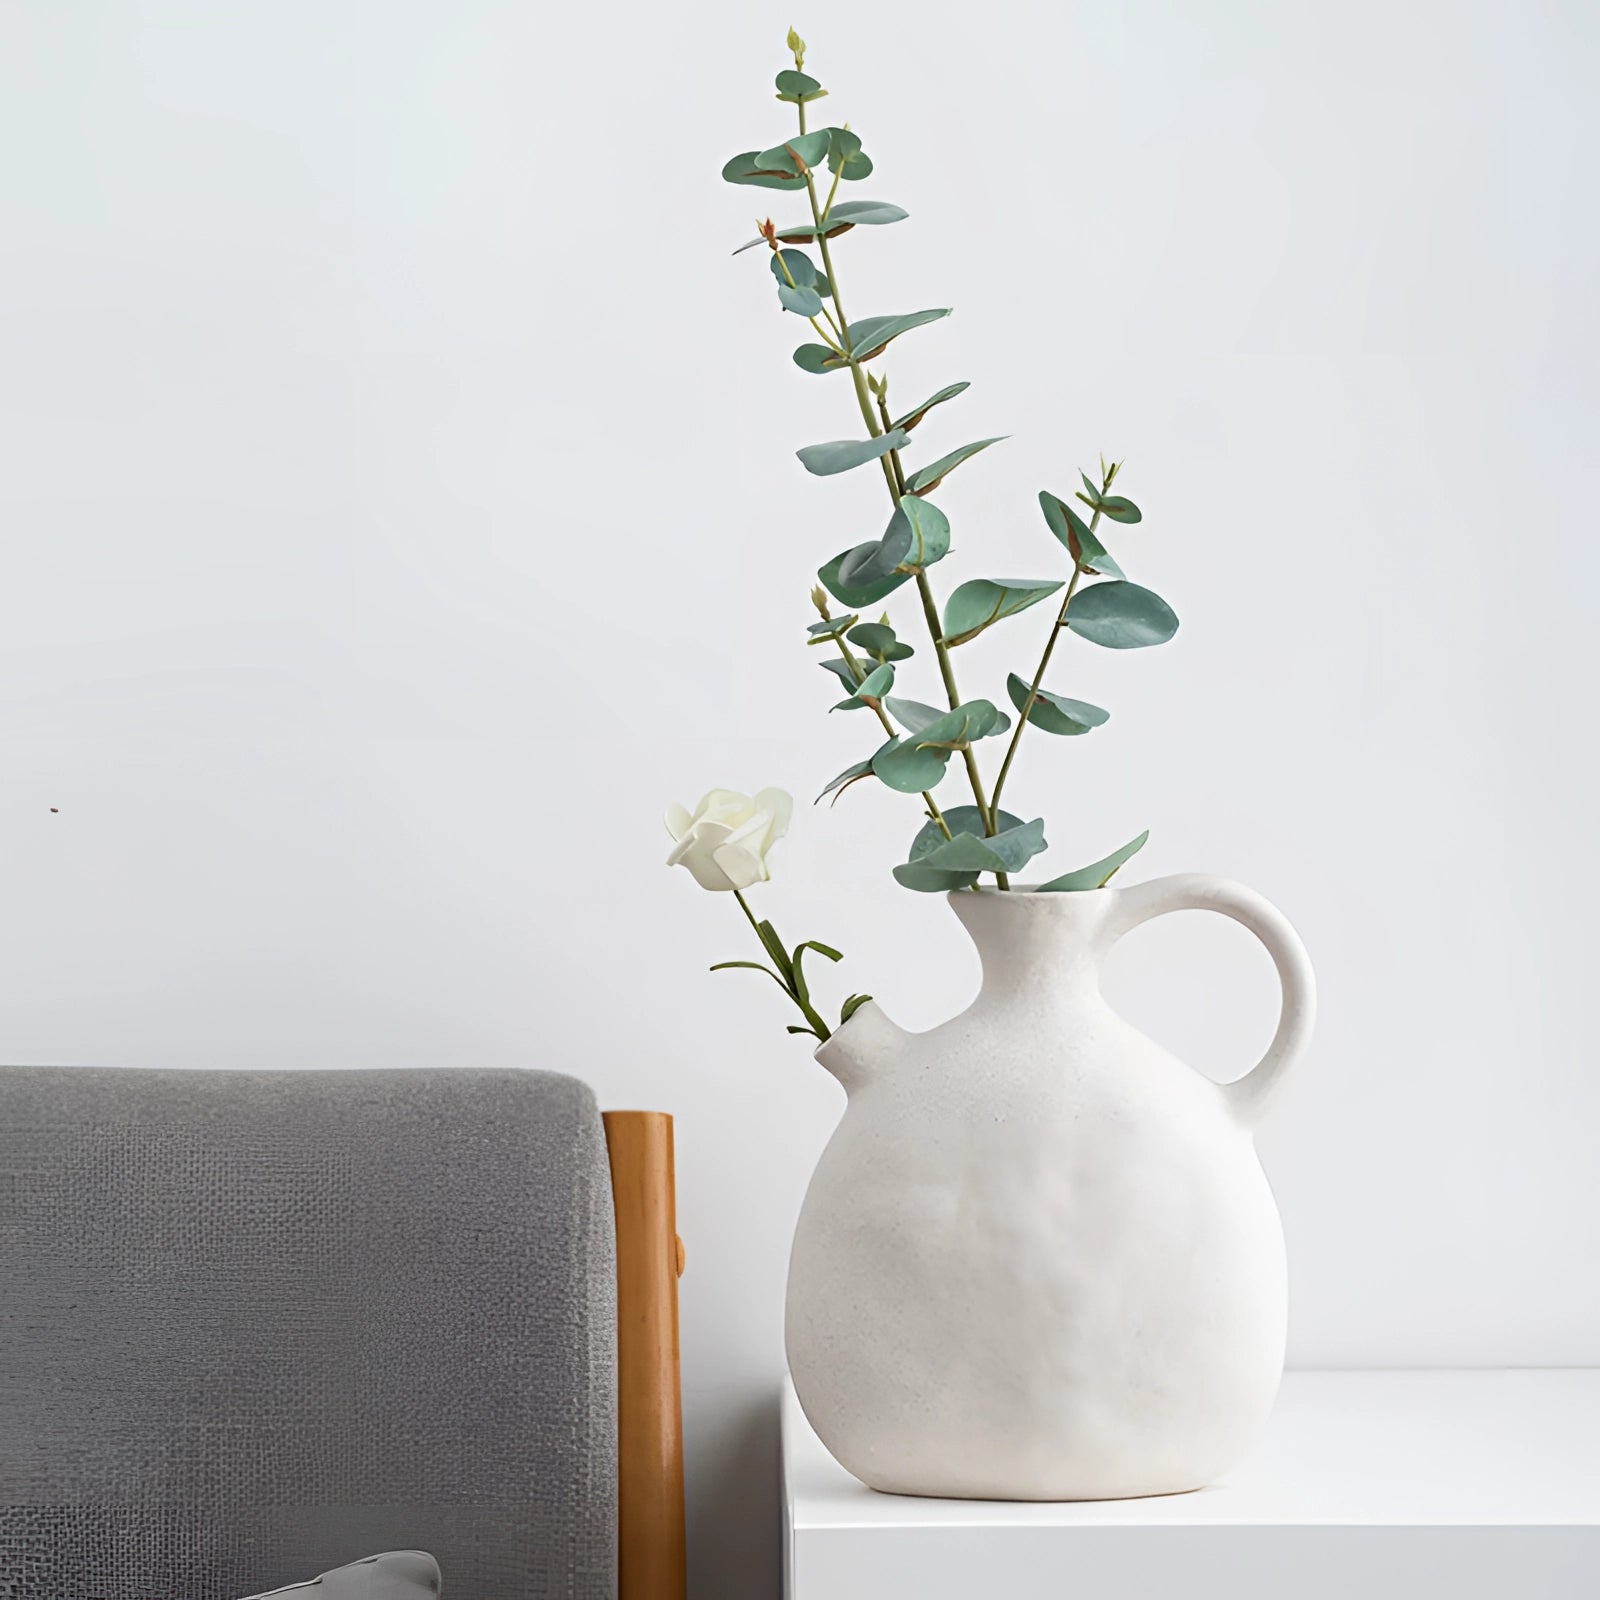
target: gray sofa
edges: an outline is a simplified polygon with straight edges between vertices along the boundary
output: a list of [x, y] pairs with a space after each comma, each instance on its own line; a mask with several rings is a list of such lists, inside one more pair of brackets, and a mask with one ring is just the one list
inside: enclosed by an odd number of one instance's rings
[[514, 1071], [226, 1072], [0, 1068], [0, 1600], [236, 1600], [389, 1548], [425, 1548], [440, 1559], [447, 1600], [612, 1599], [617, 1585], [615, 1273], [612, 1198], [601, 1120], [589, 1089], [559, 1074]]

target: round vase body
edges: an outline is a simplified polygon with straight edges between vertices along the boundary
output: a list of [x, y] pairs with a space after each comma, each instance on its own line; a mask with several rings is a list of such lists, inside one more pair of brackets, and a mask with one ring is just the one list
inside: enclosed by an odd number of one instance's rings
[[[826, 1447], [857, 1478], [883, 1492], [965, 1498], [1067, 1500], [1170, 1494], [1210, 1484], [1247, 1450], [1268, 1416], [1283, 1368], [1287, 1272], [1279, 1214], [1254, 1149], [1251, 1126], [1310, 1030], [1310, 970], [1295, 934], [1267, 902], [1224, 880], [1183, 876], [1123, 891], [1036, 894], [965, 891], [948, 897], [980, 949], [984, 986], [968, 1011], [923, 1035], [905, 1035], [869, 1002], [817, 1054], [848, 1090], [848, 1106], [815, 1171], [798, 1222], [789, 1271], [785, 1342], [802, 1408]], [[1162, 911], [1195, 906], [1225, 911], [1264, 937], [1285, 981], [1284, 1015], [1268, 1058], [1236, 1084], [1219, 1085], [1186, 1066], [1123, 1020], [1099, 994], [1100, 961], [1122, 932]]]

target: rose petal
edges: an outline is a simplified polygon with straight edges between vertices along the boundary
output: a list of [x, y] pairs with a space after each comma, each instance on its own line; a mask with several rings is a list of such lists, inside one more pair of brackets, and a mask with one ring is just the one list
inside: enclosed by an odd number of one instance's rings
[[730, 887], [740, 890], [767, 879], [768, 875], [762, 857], [754, 851], [736, 843], [727, 843], [717, 848], [713, 853], [714, 864], [725, 873], [730, 882]]
[[669, 835], [675, 839], [681, 839], [690, 827], [692, 822], [691, 813], [680, 804], [673, 802], [667, 809], [665, 819]]

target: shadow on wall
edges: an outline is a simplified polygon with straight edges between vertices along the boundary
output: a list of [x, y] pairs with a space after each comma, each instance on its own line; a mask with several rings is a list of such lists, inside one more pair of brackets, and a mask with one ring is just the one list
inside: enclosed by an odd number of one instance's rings
[[700, 1462], [689, 1483], [687, 1512], [689, 1592], [696, 1600], [751, 1600], [751, 1596], [778, 1595], [781, 1589], [781, 1554], [779, 1394], [775, 1391], [741, 1408], [729, 1411], [719, 1428], [709, 1432], [696, 1453]]

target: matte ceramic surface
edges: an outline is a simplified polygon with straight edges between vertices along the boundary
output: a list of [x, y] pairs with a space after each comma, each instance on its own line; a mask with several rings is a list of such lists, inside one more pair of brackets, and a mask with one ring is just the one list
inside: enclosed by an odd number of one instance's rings
[[[1173, 1493], [1210, 1484], [1249, 1448], [1269, 1413], [1282, 1371], [1286, 1319], [1285, 1256], [1279, 1215], [1253, 1147], [1252, 1130], [1305, 1045], [1313, 1021], [1314, 985], [1305, 950], [1285, 918], [1257, 894], [1222, 879], [1186, 874], [1130, 888], [1047, 895], [968, 890], [948, 897], [983, 959], [983, 989], [968, 1011], [925, 1034], [906, 1034], [869, 1002], [816, 1053], [847, 1090], [848, 1106], [816, 1169], [801, 1212], [790, 1262], [786, 1338], [795, 1389], [812, 1427], [841, 1465], [871, 1487], [894, 1493], [980, 1499], [1095, 1499]], [[1100, 996], [1099, 968], [1117, 938], [1149, 918], [1178, 909], [1214, 909], [1250, 927], [1272, 954], [1284, 989], [1279, 1028], [1264, 1060], [1237, 1082], [1221, 1086], [1189, 1068], [1123, 1020]]]

